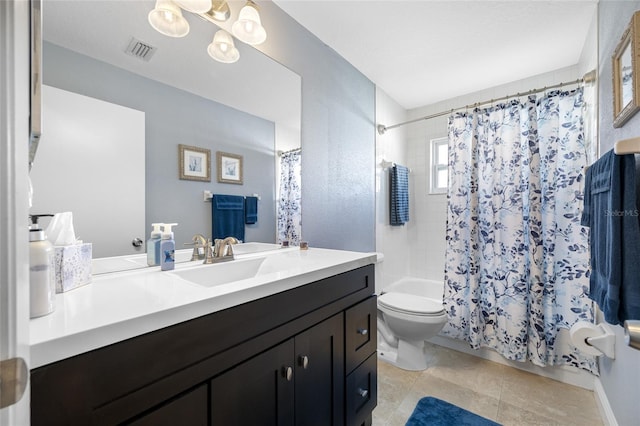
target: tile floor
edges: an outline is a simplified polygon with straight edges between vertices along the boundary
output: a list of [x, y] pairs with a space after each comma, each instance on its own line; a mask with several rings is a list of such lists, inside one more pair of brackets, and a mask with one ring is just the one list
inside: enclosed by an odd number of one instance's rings
[[404, 426], [419, 399], [425, 396], [433, 396], [454, 404], [506, 426], [514, 425], [567, 426], [574, 425], [587, 426], [603, 424], [593, 392], [587, 390], [439, 346], [428, 344], [429, 367], [426, 371], [412, 372], [396, 368], [382, 361], [378, 360], [378, 404], [373, 413], [373, 426]]

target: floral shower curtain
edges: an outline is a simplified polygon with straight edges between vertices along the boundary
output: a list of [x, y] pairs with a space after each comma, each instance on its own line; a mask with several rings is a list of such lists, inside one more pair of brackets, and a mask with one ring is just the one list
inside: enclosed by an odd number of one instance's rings
[[442, 334], [467, 341], [473, 348], [490, 347], [511, 360], [530, 361], [539, 366], [569, 364], [598, 374], [595, 357], [581, 355], [570, 343], [568, 329], [578, 320], [593, 321], [592, 305], [587, 295], [589, 287], [589, 255], [587, 230], [579, 225], [583, 201], [583, 169], [587, 165], [583, 127], [583, 92], [579, 89], [571, 92], [552, 92], [538, 99], [532, 96], [523, 102], [518, 101], [454, 115], [449, 118], [449, 180], [444, 304], [449, 318]]
[[292, 245], [298, 245], [301, 239], [301, 154], [301, 150], [295, 150], [283, 154], [280, 158], [280, 181], [278, 207], [277, 212], [278, 242], [287, 241]]

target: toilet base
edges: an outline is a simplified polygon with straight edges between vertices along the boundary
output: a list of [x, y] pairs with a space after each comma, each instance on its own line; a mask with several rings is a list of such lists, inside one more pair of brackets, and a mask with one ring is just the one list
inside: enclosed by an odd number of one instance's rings
[[410, 371], [420, 371], [428, 368], [427, 357], [424, 351], [425, 341], [413, 342], [402, 340], [398, 340], [398, 348], [394, 348], [383, 341], [378, 343], [378, 358], [390, 364], [402, 369]]

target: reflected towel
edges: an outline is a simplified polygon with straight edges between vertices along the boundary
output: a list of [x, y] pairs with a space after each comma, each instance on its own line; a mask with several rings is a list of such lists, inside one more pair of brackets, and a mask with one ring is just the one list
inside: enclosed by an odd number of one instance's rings
[[640, 319], [640, 228], [636, 196], [636, 167], [634, 155], [617, 155], [611, 150], [594, 163], [586, 172], [585, 183], [584, 209], [581, 224], [590, 228], [591, 268], [589, 297], [596, 302], [604, 314], [605, 320], [612, 324], [621, 324], [627, 319]]
[[246, 196], [245, 199], [245, 224], [253, 224], [257, 223], [258, 217], [258, 197], [252, 196]]
[[212, 200], [212, 239], [222, 239], [231, 236], [243, 242], [245, 235], [244, 216], [244, 197], [231, 195], [214, 194]]
[[395, 165], [390, 170], [390, 225], [397, 226], [403, 225], [409, 221], [409, 200], [408, 179], [409, 171], [407, 167]]

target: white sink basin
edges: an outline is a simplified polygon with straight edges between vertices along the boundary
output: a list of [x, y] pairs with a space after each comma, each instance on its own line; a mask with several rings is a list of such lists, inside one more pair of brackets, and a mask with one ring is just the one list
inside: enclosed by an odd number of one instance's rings
[[260, 258], [255, 258], [229, 261], [210, 265], [203, 265], [198, 267], [170, 272], [182, 279], [192, 283], [207, 287], [211, 287], [255, 277], [258, 273], [262, 264], [266, 259], [262, 257]]
[[239, 255], [257, 253], [265, 252], [270, 251], [280, 250], [281, 246], [279, 244], [256, 242], [247, 242], [233, 245], [234, 254]]

